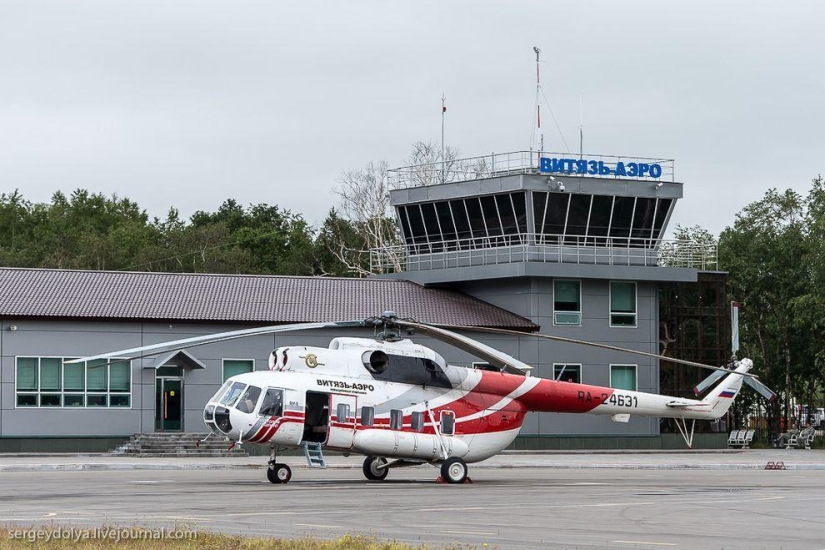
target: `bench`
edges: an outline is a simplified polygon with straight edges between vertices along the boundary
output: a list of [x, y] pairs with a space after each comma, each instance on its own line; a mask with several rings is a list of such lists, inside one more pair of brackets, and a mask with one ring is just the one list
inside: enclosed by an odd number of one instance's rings
[[812, 430], [805, 433], [792, 433], [787, 442], [786, 449], [788, 449], [799, 446], [798, 447], [810, 450], [816, 433]]
[[741, 447], [744, 449], [748, 448], [753, 439], [756, 430], [734, 430], [729, 434], [728, 445], [730, 447]]

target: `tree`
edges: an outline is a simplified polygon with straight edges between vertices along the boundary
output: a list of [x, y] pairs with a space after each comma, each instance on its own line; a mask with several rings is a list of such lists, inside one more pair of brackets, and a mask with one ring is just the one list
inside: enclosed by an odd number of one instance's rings
[[394, 187], [399, 188], [426, 186], [478, 178], [489, 176], [492, 168], [488, 163], [486, 157], [479, 157], [472, 159], [461, 159], [461, 154], [459, 149], [449, 146], [443, 147], [435, 142], [425, 142], [419, 141], [412, 144], [410, 155], [402, 162], [406, 165], [392, 178]]
[[[333, 207], [329, 212], [316, 237], [314, 244], [315, 274], [325, 276], [351, 276], [353, 272], [361, 273], [369, 271], [369, 257], [362, 252], [367, 246], [361, 233], [347, 220], [339, 216]], [[355, 270], [349, 266], [358, 266]]]
[[[344, 239], [353, 236], [338, 232], [331, 233], [331, 245], [329, 249], [335, 256], [350, 272], [360, 275], [370, 274], [369, 266], [365, 266], [362, 256], [372, 249], [380, 249], [386, 251], [387, 269], [391, 271], [401, 271], [404, 251], [400, 248], [401, 241], [397, 226], [394, 221], [390, 200], [388, 180], [388, 165], [385, 160], [378, 163], [371, 162], [359, 170], [349, 170], [342, 173], [334, 190], [339, 197], [342, 216], [349, 223], [357, 238]], [[352, 244], [362, 244], [366, 249], [358, 250], [352, 249]]]
[[32, 256], [33, 251], [32, 247], [34, 223], [33, 206], [30, 202], [24, 200], [18, 189], [8, 195], [0, 193], [0, 265], [11, 266], [22, 266], [31, 265], [34, 260]]
[[803, 259], [808, 270], [810, 278], [806, 293], [795, 301], [795, 311], [797, 318], [797, 326], [804, 326], [809, 335], [806, 347], [800, 351], [807, 359], [800, 367], [800, 375], [796, 381], [795, 393], [802, 399], [803, 403], [813, 406], [822, 399], [823, 389], [825, 385], [825, 180], [820, 176], [812, 180], [812, 187], [807, 198], [807, 210], [804, 224], [806, 228], [809, 245], [809, 255]]
[[714, 270], [718, 268], [717, 247], [718, 243], [716, 237], [708, 231], [700, 226], [684, 227], [677, 224], [674, 230], [674, 239], [663, 242], [658, 251], [659, 265], [670, 267], [689, 267], [704, 270]]
[[261, 203], [245, 209], [232, 199], [227, 199], [215, 213], [198, 211], [191, 218], [193, 228], [204, 228], [214, 225], [223, 225], [228, 233], [222, 244], [228, 249], [236, 248], [249, 254], [250, 262], [246, 272], [291, 275], [313, 275], [313, 236], [309, 226], [303, 218], [277, 206]]
[[810, 334], [809, 327], [800, 322], [799, 305], [808, 292], [811, 280], [806, 260], [811, 250], [805, 222], [805, 200], [791, 189], [781, 193], [771, 188], [762, 199], [749, 205], [738, 215], [733, 227], [726, 228], [720, 236], [719, 251], [720, 262], [729, 273], [729, 283], [732, 295], [740, 304], [740, 335], [744, 354], [754, 359], [757, 370], [768, 385], [784, 394], [783, 406], [786, 419], [789, 414], [793, 375], [801, 372], [800, 368], [807, 360], [804, 354]]
[[[449, 146], [442, 148], [438, 143], [420, 141], [412, 144], [411, 153], [404, 162], [407, 166], [398, 170], [391, 179], [387, 161], [368, 163], [363, 169], [343, 171], [333, 190], [339, 197], [339, 208], [334, 219], [328, 218], [329, 224], [325, 236], [328, 249], [349, 272], [359, 275], [368, 275], [373, 270], [380, 272], [397, 272], [403, 269], [406, 257], [390, 200], [391, 188], [427, 186], [466, 179], [469, 173], [478, 178], [489, 171], [484, 160], [471, 161], [459, 160], [459, 150]], [[340, 220], [346, 221], [349, 227], [345, 232]]]

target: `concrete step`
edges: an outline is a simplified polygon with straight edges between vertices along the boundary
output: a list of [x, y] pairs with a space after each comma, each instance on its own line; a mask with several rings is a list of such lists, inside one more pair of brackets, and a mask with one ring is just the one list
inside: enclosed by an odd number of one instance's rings
[[208, 434], [202, 433], [148, 433], [146, 434], [135, 434], [124, 444], [111, 451], [113, 454], [145, 457], [182, 456], [249, 456], [241, 447], [235, 447], [230, 450], [231, 442], [215, 438], [200, 443]]
[[131, 456], [143, 458], [181, 458], [190, 457], [194, 458], [207, 457], [226, 457], [231, 456], [237, 458], [244, 458], [250, 455], [246, 453], [232, 453], [230, 456], [225, 453], [215, 452], [209, 453], [201, 453], [197, 454], [185, 453], [142, 453], [131, 455], [121, 455], [124, 456]]

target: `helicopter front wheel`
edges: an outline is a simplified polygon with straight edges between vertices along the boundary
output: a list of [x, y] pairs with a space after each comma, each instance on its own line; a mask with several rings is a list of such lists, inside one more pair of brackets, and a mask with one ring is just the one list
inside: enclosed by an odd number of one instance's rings
[[388, 476], [389, 470], [386, 466], [388, 462], [384, 457], [368, 456], [363, 463], [363, 472], [366, 478], [371, 481], [383, 481]]
[[285, 484], [290, 481], [292, 474], [291, 469], [288, 465], [281, 463], [276, 463], [270, 462], [267, 469], [267, 479], [274, 484]]
[[441, 475], [443, 479], [452, 484], [459, 484], [464, 483], [467, 478], [468, 470], [466, 463], [460, 457], [451, 457], [442, 463], [441, 468]]

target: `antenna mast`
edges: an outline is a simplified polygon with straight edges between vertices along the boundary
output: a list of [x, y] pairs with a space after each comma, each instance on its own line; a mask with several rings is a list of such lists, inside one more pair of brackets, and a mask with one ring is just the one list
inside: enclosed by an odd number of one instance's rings
[[580, 92], [580, 159], [584, 158], [583, 157], [583, 108], [582, 95]]
[[[536, 56], [536, 98], [535, 102], [536, 110], [536, 138], [538, 142], [538, 162], [539, 164], [544, 145], [544, 137], [541, 128], [541, 122], [540, 101], [541, 93], [540, 70], [540, 49], [534, 46], [533, 49]], [[531, 153], [533, 144], [531, 139]]]
[[442, 161], [441, 176], [441, 183], [445, 183], [445, 132], [446, 100], [446, 96], [443, 92], [442, 97], [442, 116], [441, 139], [441, 157]]

